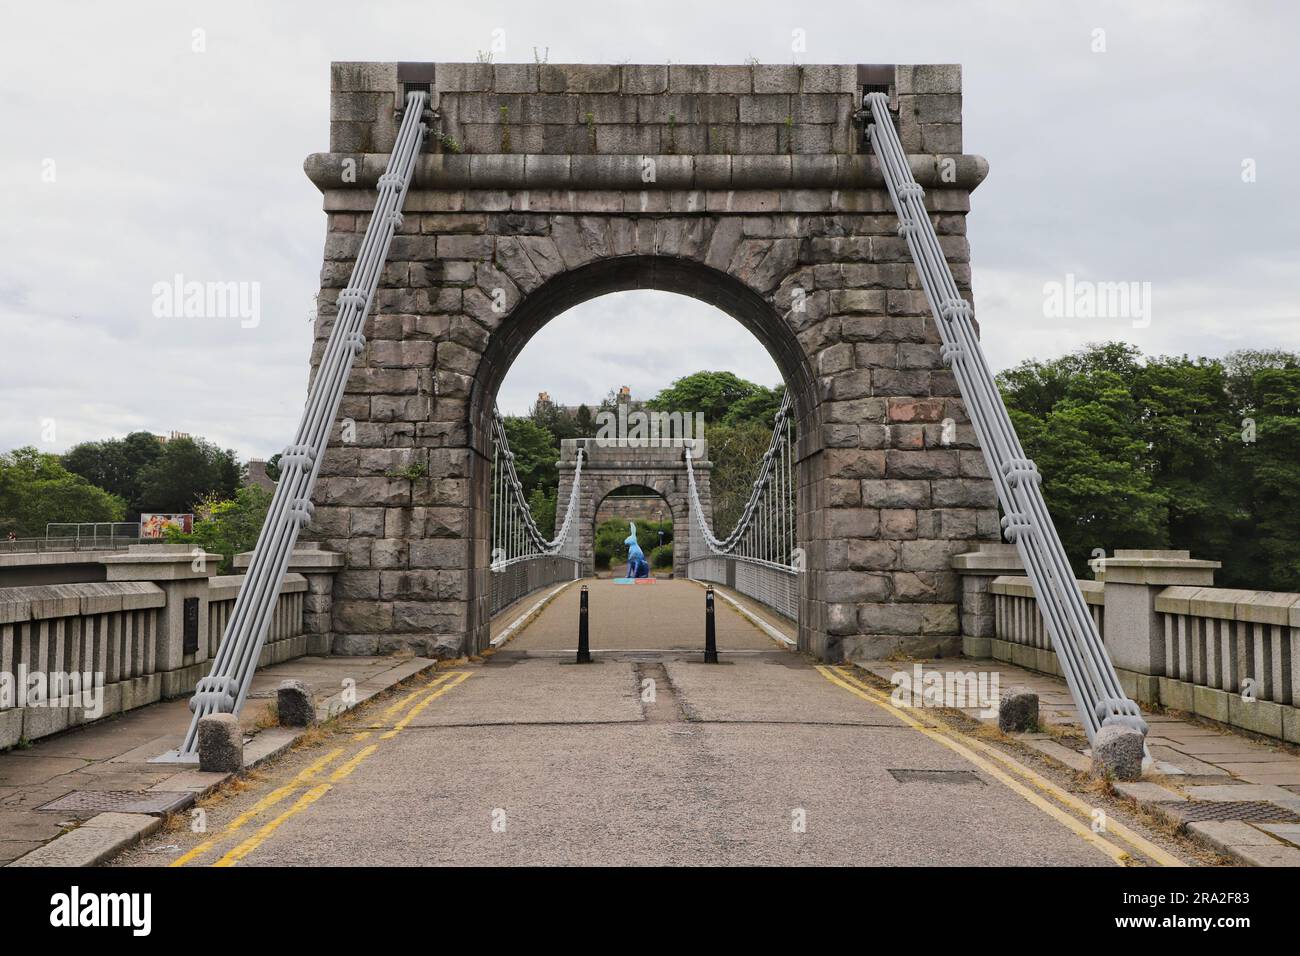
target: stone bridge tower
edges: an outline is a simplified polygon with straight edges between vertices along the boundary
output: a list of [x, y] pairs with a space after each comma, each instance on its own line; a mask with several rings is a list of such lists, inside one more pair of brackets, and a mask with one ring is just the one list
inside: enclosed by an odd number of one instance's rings
[[[691, 445], [699, 495], [707, 521], [712, 518], [710, 476], [712, 464], [707, 457], [707, 439], [657, 440], [642, 446], [601, 442], [595, 439], [567, 439], [562, 441], [557, 502], [561, 511], [570, 497], [578, 447], [583, 446], [585, 453], [578, 507], [580, 522], [579, 552], [587, 574], [594, 572], [594, 520], [601, 503], [613, 492], [628, 486], [641, 486], [650, 489], [663, 498], [673, 521], [673, 570], [676, 577], [685, 577], [690, 556], [689, 523], [692, 518], [689, 508], [689, 487], [684, 456], [686, 441]], [[724, 534], [731, 529], [714, 529]]]
[[335, 651], [362, 653], [406, 647], [424, 651], [448, 637], [474, 652], [487, 644], [489, 418], [501, 379], [531, 336], [555, 315], [595, 295], [633, 288], [658, 288], [692, 295], [728, 313], [766, 346], [782, 373], [797, 408], [800, 540], [808, 562], [801, 588], [800, 647], [826, 659], [959, 644], [958, 585], [949, 557], [999, 535], [995, 499], [891, 206], [855, 115], [863, 90], [886, 89], [896, 104], [899, 129], [959, 286], [970, 296], [965, 216], [987, 164], [962, 152], [959, 66], [768, 66], [337, 63], [332, 67], [330, 151], [307, 158], [305, 171], [321, 190], [328, 219], [313, 368], [324, 348], [396, 130], [394, 110], [407, 88], [429, 89], [439, 125], [421, 157], [317, 486], [313, 536], [347, 556], [335, 587]]

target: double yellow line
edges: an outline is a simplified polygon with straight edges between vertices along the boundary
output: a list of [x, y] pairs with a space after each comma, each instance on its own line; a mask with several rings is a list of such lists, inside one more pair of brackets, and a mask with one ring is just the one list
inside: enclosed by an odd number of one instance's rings
[[[1139, 862], [1127, 851], [1091, 828], [1094, 808], [997, 748], [940, 723], [919, 719], [912, 710], [896, 707], [886, 694], [864, 683], [847, 668], [818, 665], [817, 670], [828, 681], [881, 708], [938, 743], [959, 755], [1122, 865], [1133, 865]], [[1107, 815], [1103, 831], [1160, 866], [1185, 866], [1182, 861]], [[1086, 823], [1073, 814], [1082, 816]]]
[[[218, 867], [232, 866], [261, 845], [287, 820], [309, 807], [356, 770], [360, 764], [378, 750], [380, 743], [372, 743], [362, 748], [331, 772], [326, 781], [316, 783], [317, 776], [344, 754], [346, 747], [333, 749], [302, 770], [288, 783], [270, 792], [224, 827], [220, 833], [203, 842], [172, 862], [170, 866], [184, 866], [199, 858], [224, 839], [238, 833], [245, 825], [305, 787], [310, 786], [289, 808], [262, 826], [214, 863]], [[396, 736], [433, 702], [468, 679], [472, 672], [451, 670], [406, 695], [387, 708], [381, 716], [381, 724], [396, 719], [394, 726], [380, 734], [379, 741], [388, 740]], [[354, 734], [353, 739], [360, 742], [368, 739], [375, 731], [368, 730]]]

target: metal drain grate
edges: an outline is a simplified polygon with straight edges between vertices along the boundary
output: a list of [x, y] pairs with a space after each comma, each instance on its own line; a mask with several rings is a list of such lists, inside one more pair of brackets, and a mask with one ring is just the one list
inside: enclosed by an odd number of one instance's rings
[[953, 785], [984, 785], [984, 781], [974, 771], [964, 770], [895, 769], [891, 768], [887, 771], [897, 781], [901, 783], [937, 783]]
[[1166, 802], [1157, 804], [1163, 812], [1182, 823], [1217, 821], [1240, 821], [1254, 823], [1300, 823], [1300, 815], [1266, 801], [1225, 801], [1221, 802], [1192, 800], [1173, 803]]
[[36, 808], [43, 811], [83, 814], [94, 814], [104, 812], [121, 812], [160, 815], [180, 809], [193, 799], [193, 794], [181, 792], [162, 792], [152, 793], [133, 791], [74, 791]]

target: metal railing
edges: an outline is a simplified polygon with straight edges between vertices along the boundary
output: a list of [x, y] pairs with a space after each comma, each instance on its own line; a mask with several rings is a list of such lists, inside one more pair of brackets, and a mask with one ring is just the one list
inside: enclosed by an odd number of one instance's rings
[[148, 540], [142, 541], [137, 538], [127, 538], [106, 536], [101, 538], [89, 537], [0, 539], [0, 554], [73, 552], [86, 551], [121, 551], [138, 544], [165, 543], [160, 540], [153, 542]]
[[494, 409], [492, 423], [492, 466], [490, 507], [491, 577], [490, 613], [495, 614], [527, 594], [542, 587], [582, 576], [579, 548], [581, 535], [579, 527], [582, 473], [585, 450], [578, 448], [573, 481], [561, 525], [554, 538], [548, 540], [541, 532], [527, 500], [515, 467], [515, 456], [510, 448], [504, 420], [499, 410]]
[[790, 397], [787, 391], [776, 417], [770, 442], [762, 458], [750, 496], [733, 530], [724, 538], [718, 538], [710, 527], [697, 485], [691, 446], [685, 446], [690, 508], [688, 576], [693, 579], [723, 584], [756, 600], [795, 622], [799, 616], [799, 574], [805, 565], [796, 542], [796, 485], [793, 424]]

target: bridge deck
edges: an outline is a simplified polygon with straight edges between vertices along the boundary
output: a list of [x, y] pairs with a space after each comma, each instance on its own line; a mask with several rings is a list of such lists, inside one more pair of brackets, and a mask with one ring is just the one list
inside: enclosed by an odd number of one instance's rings
[[[357, 710], [323, 733], [320, 742], [289, 754], [246, 791], [210, 807], [207, 834], [169, 833], [170, 858], [188, 865], [475, 864], [663, 864], [740, 863], [1112, 865], [1121, 860], [1113, 840], [1092, 835], [1086, 808], [1072, 807], [1068, 825], [1035, 803], [1037, 796], [976, 755], [974, 746], [953, 748], [865, 685], [855, 691], [851, 671], [825, 668], [777, 643], [718, 601], [719, 665], [702, 663], [703, 589], [685, 580], [635, 586], [590, 580], [593, 664], [573, 663], [579, 588], [572, 584], [510, 642], [481, 662], [458, 666]], [[144, 847], [117, 860], [118, 865], [157, 865], [161, 858]]]
[[[612, 579], [590, 579], [584, 582], [589, 589], [590, 645], [593, 653], [620, 651], [658, 651], [675, 652], [704, 651], [705, 589], [692, 581], [660, 579], [651, 584], [616, 584]], [[580, 586], [576, 584], [568, 586], [504, 647], [512, 652], [576, 651], [579, 614]], [[719, 651], [773, 651], [781, 647], [723, 601], [717, 601], [714, 617]]]

